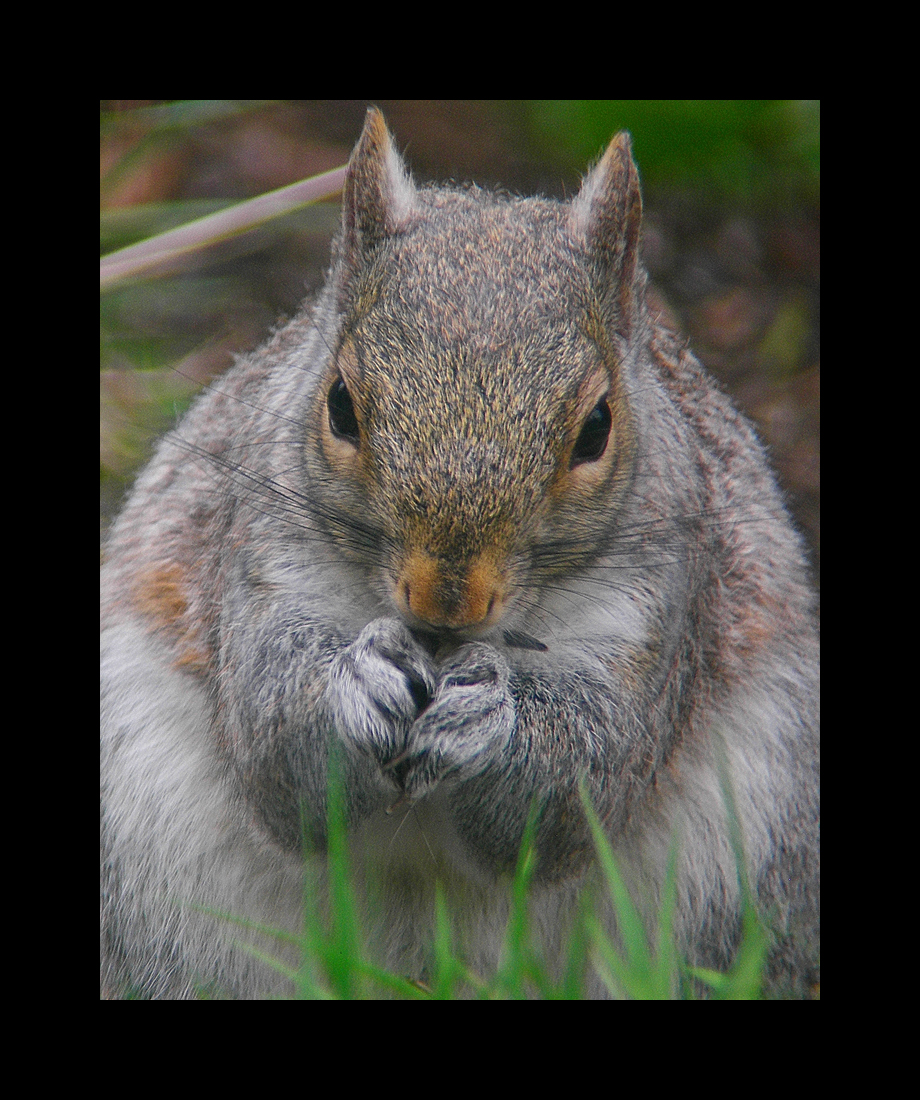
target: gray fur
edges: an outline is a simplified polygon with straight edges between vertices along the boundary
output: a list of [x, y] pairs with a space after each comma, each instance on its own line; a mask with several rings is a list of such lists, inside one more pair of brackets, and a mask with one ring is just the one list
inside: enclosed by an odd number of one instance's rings
[[[645, 911], [655, 913], [672, 833], [682, 838], [677, 926], [681, 950], [696, 964], [727, 967], [737, 942], [739, 891], [717, 767], [727, 761], [757, 901], [777, 935], [770, 975], [774, 994], [806, 996], [816, 978], [818, 921], [818, 640], [803, 553], [756, 435], [686, 350], [648, 314], [637, 250], [642, 205], [627, 138], [616, 138], [571, 205], [441, 188], [415, 189], [377, 112], [371, 112], [351, 163], [329, 281], [318, 299], [202, 396], [144, 471], [108, 541], [102, 576], [103, 990], [107, 996], [262, 998], [291, 992], [283, 979], [236, 944], [242, 937], [274, 951], [276, 944], [201, 911], [202, 906], [298, 931], [305, 822], [321, 872], [329, 744], [341, 746], [350, 834], [358, 866], [373, 868], [377, 888], [367, 916], [378, 960], [411, 977], [424, 978], [437, 879], [456, 905], [460, 939], [474, 969], [497, 965], [508, 885], [531, 802], [541, 801], [534, 924], [550, 957], [559, 956], [593, 853], [577, 790], [581, 776]], [[581, 431], [607, 409], [611, 433], [602, 454]]]

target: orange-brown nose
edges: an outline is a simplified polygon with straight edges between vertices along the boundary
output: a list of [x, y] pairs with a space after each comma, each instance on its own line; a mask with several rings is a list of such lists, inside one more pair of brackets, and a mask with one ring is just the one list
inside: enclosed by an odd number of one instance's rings
[[394, 594], [397, 604], [403, 612], [433, 627], [465, 628], [484, 627], [501, 617], [505, 601], [504, 585], [499, 571], [490, 559], [480, 556], [458, 567], [421, 551], [413, 551], [406, 559], [399, 573]]

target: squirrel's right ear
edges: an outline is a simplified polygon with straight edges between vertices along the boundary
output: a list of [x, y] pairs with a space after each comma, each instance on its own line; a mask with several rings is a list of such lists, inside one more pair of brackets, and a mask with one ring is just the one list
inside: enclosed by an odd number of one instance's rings
[[351, 267], [361, 267], [361, 259], [376, 247], [383, 239], [396, 233], [408, 223], [415, 205], [416, 190], [402, 160], [397, 152], [381, 112], [373, 107], [368, 110], [363, 131], [348, 164], [343, 195], [343, 245]]

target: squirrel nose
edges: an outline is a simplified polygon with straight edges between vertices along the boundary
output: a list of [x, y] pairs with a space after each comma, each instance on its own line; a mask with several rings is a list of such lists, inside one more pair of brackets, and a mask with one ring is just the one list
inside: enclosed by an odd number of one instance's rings
[[471, 628], [490, 625], [500, 617], [505, 601], [501, 576], [493, 562], [484, 557], [478, 557], [468, 564], [458, 567], [421, 551], [414, 551], [406, 559], [397, 578], [395, 598], [398, 607], [410, 617], [436, 628]]

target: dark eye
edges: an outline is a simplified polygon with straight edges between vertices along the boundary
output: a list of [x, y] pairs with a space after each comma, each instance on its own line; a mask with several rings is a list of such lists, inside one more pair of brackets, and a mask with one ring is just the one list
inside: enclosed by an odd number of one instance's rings
[[598, 403], [585, 420], [572, 452], [571, 465], [575, 466], [582, 463], [596, 461], [604, 454], [609, 438], [612, 420], [610, 408], [605, 396]]
[[328, 394], [327, 401], [330, 428], [335, 435], [357, 444], [359, 437], [359, 427], [352, 400], [344, 380], [340, 376], [332, 385]]

